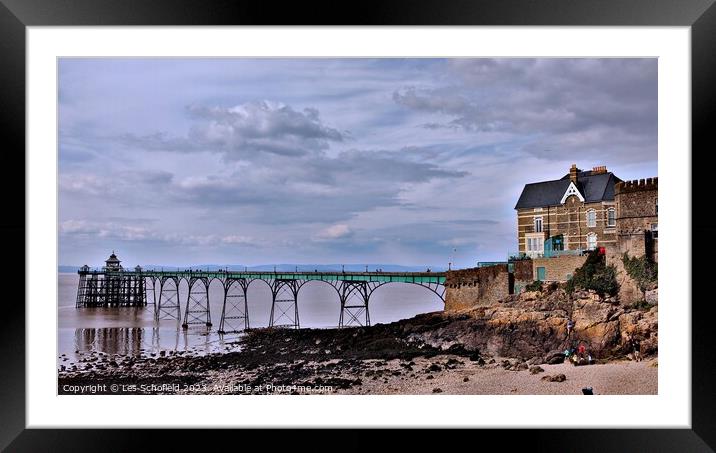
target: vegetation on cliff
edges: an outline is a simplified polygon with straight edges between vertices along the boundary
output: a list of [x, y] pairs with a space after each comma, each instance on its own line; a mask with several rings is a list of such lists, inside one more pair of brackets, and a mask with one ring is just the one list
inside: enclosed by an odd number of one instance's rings
[[629, 257], [627, 253], [624, 253], [622, 257], [622, 261], [627, 274], [636, 282], [639, 289], [643, 295], [647, 292], [645, 291], [652, 289], [656, 286], [658, 279], [658, 264], [649, 259], [645, 256], [639, 257]]
[[606, 265], [606, 260], [604, 255], [600, 255], [597, 250], [590, 252], [585, 262], [580, 268], [576, 269], [574, 275], [567, 283], [567, 292], [572, 293], [577, 289], [592, 290], [603, 295], [616, 295], [619, 289], [616, 277], [616, 271], [614, 267]]

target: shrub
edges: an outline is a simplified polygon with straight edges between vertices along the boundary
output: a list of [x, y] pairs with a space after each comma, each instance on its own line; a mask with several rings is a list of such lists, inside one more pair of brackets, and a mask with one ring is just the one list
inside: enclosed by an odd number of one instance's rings
[[626, 271], [629, 276], [634, 279], [643, 295], [648, 290], [654, 287], [658, 280], [658, 264], [649, 259], [645, 256], [639, 257], [629, 257], [627, 253], [623, 253], [622, 260]]
[[606, 265], [605, 255], [600, 255], [597, 250], [589, 252], [585, 262], [580, 268], [576, 269], [573, 276], [567, 283], [566, 291], [570, 293], [577, 289], [593, 290], [602, 295], [615, 295], [618, 291], [618, 284], [616, 278], [616, 271], [614, 267]]
[[630, 305], [630, 307], [636, 309], [644, 311], [647, 311], [653, 307], [655, 305], [653, 305], [649, 303], [645, 301], [647, 300], [642, 300], [634, 303]]
[[526, 291], [541, 291], [542, 287], [542, 283], [540, 280], [536, 280], [531, 283], [526, 285], [525, 288]]

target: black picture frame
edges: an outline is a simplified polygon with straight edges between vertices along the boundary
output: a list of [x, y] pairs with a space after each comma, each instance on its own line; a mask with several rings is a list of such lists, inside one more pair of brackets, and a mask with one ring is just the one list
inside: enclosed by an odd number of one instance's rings
[[[692, 208], [708, 203], [708, 152], [715, 149], [711, 122], [716, 101], [716, 8], [713, 0], [629, 0], [615, 1], [581, 0], [431, 0], [418, 3], [410, 0], [363, 1], [351, 3], [320, 1], [303, 2], [178, 0], [0, 0], [0, 108], [5, 176], [4, 214], [0, 217], [0, 228], [8, 241], [3, 259], [6, 283], [19, 292], [16, 296], [3, 295], [0, 335], [0, 448], [10, 451], [91, 450], [124, 451], [147, 446], [146, 439], [153, 432], [130, 433], [126, 430], [93, 430], [25, 429], [25, 294], [16, 274], [26, 272], [24, 242], [32, 241], [25, 229], [25, 179], [25, 33], [28, 26], [209, 25], [457, 25], [644, 26], [691, 26], [692, 100], [692, 149], [705, 150], [692, 153]], [[716, 394], [711, 384], [716, 358], [710, 315], [710, 300], [693, 298], [692, 309], [692, 429], [633, 429], [517, 430], [508, 434], [495, 431], [494, 436], [505, 446], [541, 451], [711, 451], [716, 444]], [[315, 433], [297, 432], [271, 436], [272, 449], [309, 443], [314, 448], [364, 449], [380, 443], [381, 448], [415, 448], [435, 433], [426, 430], [414, 431], [378, 441], [366, 430], [333, 430], [316, 446]], [[187, 449], [187, 437], [206, 437], [198, 433], [186, 431], [160, 436], [163, 449]], [[716, 226], [692, 209], [692, 237], [716, 233]], [[692, 282], [708, 282], [709, 263], [699, 266], [697, 260], [703, 256], [694, 250], [692, 266]], [[213, 434], [205, 447], [218, 449], [225, 439], [236, 441], [236, 435], [226, 430]], [[474, 432], [462, 432], [465, 437], [477, 442]], [[635, 405], [632, 415], [639, 418], [639, 408]], [[252, 435], [266, 439], [266, 432]], [[482, 440], [491, 433], [479, 432]], [[338, 445], [331, 438], [341, 439]]]

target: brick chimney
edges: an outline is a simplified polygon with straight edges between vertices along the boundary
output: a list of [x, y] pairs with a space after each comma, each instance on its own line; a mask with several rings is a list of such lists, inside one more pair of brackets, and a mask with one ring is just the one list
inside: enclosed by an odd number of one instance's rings
[[607, 167], [605, 166], [594, 166], [592, 170], [592, 174], [603, 174], [607, 173]]
[[577, 182], [577, 175], [579, 171], [579, 170], [576, 165], [577, 164], [572, 164], [572, 165], [569, 171], [570, 179], [570, 180], [576, 184]]

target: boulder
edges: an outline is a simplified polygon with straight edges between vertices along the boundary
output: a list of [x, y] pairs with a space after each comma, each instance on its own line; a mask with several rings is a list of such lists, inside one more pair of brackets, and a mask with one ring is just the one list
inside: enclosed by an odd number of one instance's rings
[[563, 374], [557, 374], [555, 375], [546, 375], [541, 378], [541, 380], [551, 382], [562, 382], [566, 380], [566, 376]]

